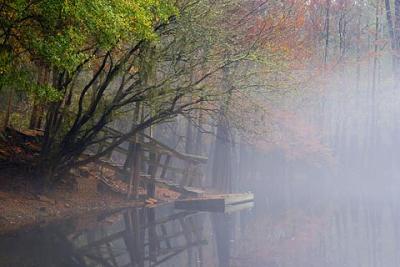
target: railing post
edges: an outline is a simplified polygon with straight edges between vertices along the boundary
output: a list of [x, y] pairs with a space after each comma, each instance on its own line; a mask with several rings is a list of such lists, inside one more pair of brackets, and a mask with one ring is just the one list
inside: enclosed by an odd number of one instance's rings
[[[156, 176], [160, 159], [160, 154], [159, 154], [155, 152], [150, 152], [149, 155], [149, 164], [148, 173], [150, 176], [151, 181], [156, 179], [155, 175]], [[155, 197], [155, 190], [156, 188], [155, 181], [153, 182], [149, 182], [147, 185], [147, 195], [152, 198]]]
[[133, 154], [132, 167], [131, 169], [129, 182], [127, 196], [128, 201], [131, 197], [131, 196], [133, 192], [133, 198], [136, 199], [138, 198], [138, 192], [140, 177], [141, 157], [142, 153], [141, 144], [139, 143], [135, 143], [135, 153]]
[[171, 159], [171, 155], [167, 154], [166, 157], [166, 158], [163, 165], [164, 165], [162, 169], [160, 177], [161, 179], [165, 179], [169, 164]]
[[192, 175], [191, 172], [192, 168], [192, 164], [190, 161], [186, 163], [186, 166], [184, 170], [182, 175], [182, 179], [180, 183], [180, 186], [187, 186], [189, 185], [188, 182], [189, 181], [191, 180], [190, 176]]

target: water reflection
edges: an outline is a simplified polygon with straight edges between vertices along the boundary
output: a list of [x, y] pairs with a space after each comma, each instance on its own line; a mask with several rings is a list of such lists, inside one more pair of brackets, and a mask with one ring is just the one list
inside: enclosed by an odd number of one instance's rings
[[169, 206], [157, 208], [141, 208], [127, 210], [103, 217], [83, 218], [28, 231], [22, 231], [15, 234], [0, 237], [0, 265], [9, 267], [18, 266], [42, 267], [59, 266], [103, 266], [107, 267], [150, 266], [229, 266], [230, 256], [229, 246], [232, 241], [233, 222], [238, 216], [233, 214], [213, 214], [202, 212], [175, 210]]
[[0, 237], [0, 266], [10, 267], [95, 266], [155, 266], [170, 267], [174, 266], [203, 267], [334, 267], [342, 266], [359, 267], [400, 267], [400, 198], [393, 188], [369, 190], [349, 190], [353, 193], [344, 193], [343, 189], [333, 190], [333, 186], [327, 186], [325, 190], [314, 191], [311, 186], [307, 192], [294, 187], [290, 194], [279, 194], [286, 200], [258, 198], [257, 204], [253, 209], [227, 213], [213, 213], [177, 210], [167, 206], [151, 209], [142, 208], [126, 210], [105, 216], [84, 217], [58, 224]]
[[[289, 200], [283, 201], [281, 205], [274, 201], [274, 206], [269, 206], [270, 201], [264, 205], [257, 203], [257, 208], [254, 215], [248, 221], [240, 242], [236, 244], [236, 250], [232, 258], [233, 266], [246, 266], [313, 267], [335, 267], [339, 266], [362, 267], [391, 267], [400, 266], [400, 197], [396, 192], [379, 187], [371, 188], [367, 190], [353, 188], [352, 193], [343, 193], [343, 188], [329, 186], [325, 191], [321, 189], [317, 192], [302, 190], [302, 194], [297, 194], [298, 189], [293, 190]], [[321, 191], [325, 196], [321, 197]], [[308, 195], [303, 193], [308, 191]]]

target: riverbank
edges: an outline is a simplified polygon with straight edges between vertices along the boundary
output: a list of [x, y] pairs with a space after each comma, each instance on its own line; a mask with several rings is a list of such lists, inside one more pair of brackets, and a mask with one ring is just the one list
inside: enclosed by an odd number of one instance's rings
[[[140, 200], [126, 200], [127, 185], [122, 180], [116, 179], [117, 173], [93, 164], [71, 171], [70, 177], [60, 182], [51, 192], [43, 193], [38, 193], [34, 185], [37, 180], [30, 168], [32, 159], [39, 150], [37, 143], [29, 139], [29, 135], [23, 135], [10, 128], [10, 137], [5, 141], [0, 139], [0, 234], [14, 231], [18, 229], [40, 224], [47, 224], [54, 221], [72, 217], [77, 217], [89, 213], [99, 213], [123, 208], [150, 205], [172, 201], [181, 195], [168, 189], [157, 187], [155, 194], [155, 199], [145, 199], [145, 190], [139, 189]], [[107, 184], [99, 177], [107, 177]]]
[[98, 212], [127, 207], [131, 207], [143, 205], [143, 202], [133, 201], [126, 201], [114, 197], [106, 196], [99, 196], [95, 198], [89, 198], [80, 195], [78, 198], [75, 194], [66, 194], [63, 198], [45, 195], [36, 196], [32, 195], [23, 195], [19, 193], [0, 191], [0, 234], [39, 224], [46, 224], [53, 221], [81, 215], [90, 212]]
[[[161, 188], [156, 189], [156, 200], [128, 200], [122, 195], [107, 191], [98, 192], [97, 187], [98, 183], [94, 177], [77, 177], [77, 185], [83, 185], [73, 189], [66, 187], [60, 187], [51, 192], [43, 194], [38, 194], [31, 190], [29, 185], [21, 183], [21, 177], [16, 174], [11, 178], [9, 173], [0, 173], [0, 234], [11, 232], [23, 228], [28, 228], [35, 225], [45, 225], [51, 222], [83, 215], [83, 214], [104, 212], [122, 208], [143, 206], [172, 201], [177, 198], [180, 194]], [[10, 183], [9, 180], [14, 180], [14, 183]], [[17, 187], [11, 184], [20, 185]]]

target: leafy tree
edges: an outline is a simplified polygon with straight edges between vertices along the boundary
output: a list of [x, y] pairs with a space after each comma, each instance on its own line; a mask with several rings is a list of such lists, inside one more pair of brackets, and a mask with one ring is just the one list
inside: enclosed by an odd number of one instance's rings
[[[137, 133], [155, 124], [163, 122], [181, 114], [189, 115], [200, 108], [220, 115], [222, 110], [230, 110], [228, 98], [237, 96], [233, 92], [240, 92], [245, 95], [255, 90], [266, 90], [261, 84], [250, 86], [260, 81], [262, 72], [270, 74], [288, 67], [284, 62], [295, 57], [292, 49], [299, 44], [299, 37], [293, 34], [301, 22], [299, 17], [291, 15], [299, 10], [298, 1], [285, 1], [284, 6], [274, 1], [209, 1], [205, 0], [165, 1], [151, 0], [129, 1], [108, 1], [104, 0], [88, 1], [13, 1], [1, 4], [0, 10], [3, 22], [0, 37], [10, 59], [1, 62], [1, 68], [11, 74], [11, 68], [20, 73], [26, 68], [31, 76], [46, 68], [52, 76], [47, 85], [37, 80], [33, 94], [37, 97], [42, 95], [46, 110], [45, 131], [41, 154], [36, 167], [45, 184], [50, 185], [58, 181], [70, 168], [91, 162], [105, 155]], [[132, 121], [132, 127], [119, 136], [109, 136], [100, 134], [105, 127], [121, 120], [132, 120], [136, 117], [134, 113], [140, 107], [144, 112], [140, 121]], [[89, 148], [106, 141], [107, 145], [104, 150], [88, 157], [82, 158], [82, 153]], [[215, 121], [221, 121], [229, 112], [224, 113]], [[226, 75], [227, 71], [236, 75]]]

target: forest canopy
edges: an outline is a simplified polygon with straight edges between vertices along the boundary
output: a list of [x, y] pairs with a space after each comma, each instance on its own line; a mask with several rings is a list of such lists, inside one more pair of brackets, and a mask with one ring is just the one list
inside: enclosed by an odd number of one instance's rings
[[[71, 167], [86, 164], [103, 156], [138, 132], [170, 119], [180, 114], [191, 117], [200, 109], [218, 124], [228, 117], [230, 103], [239, 94], [251, 94], [252, 88], [246, 88], [246, 84], [253, 83], [253, 87], [260, 91], [262, 84], [256, 85], [260, 77], [285, 71], [288, 67], [287, 63], [300, 39], [295, 30], [301, 23], [297, 15], [289, 16], [298, 6], [294, 1], [288, 1], [287, 6], [273, 1], [260, 2], [254, 1], [165, 1], [151, 0], [129, 1], [3, 1], [0, 8], [1, 16], [1, 93], [9, 96], [10, 104], [15, 94], [32, 102], [32, 111], [27, 125], [32, 129], [44, 129], [44, 135], [40, 156], [35, 163], [35, 168], [46, 177], [58, 177]], [[100, 134], [103, 128], [122, 120], [131, 121], [132, 127], [119, 137], [108, 137]], [[108, 147], [101, 152], [82, 160], [83, 151], [105, 140], [109, 143]], [[11, 113], [9, 105], [3, 128], [9, 124]], [[139, 110], [141, 119], [137, 121]]]

